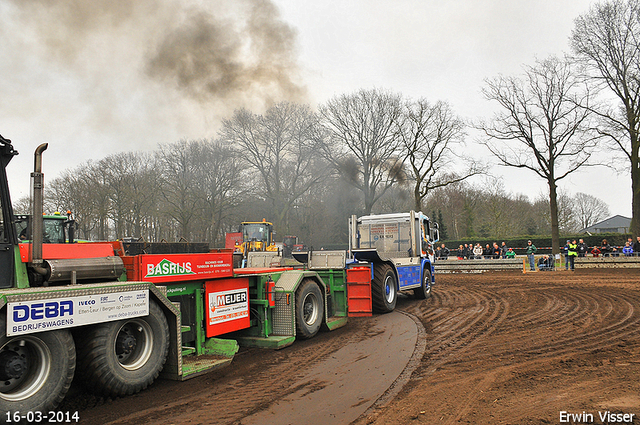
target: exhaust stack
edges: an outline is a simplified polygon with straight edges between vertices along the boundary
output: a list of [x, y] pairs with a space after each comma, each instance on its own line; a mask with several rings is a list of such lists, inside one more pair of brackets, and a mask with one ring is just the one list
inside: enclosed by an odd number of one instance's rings
[[43, 143], [36, 148], [34, 155], [34, 170], [31, 174], [32, 189], [32, 223], [31, 228], [32, 232], [31, 239], [31, 246], [32, 250], [31, 261], [31, 265], [34, 271], [45, 277], [48, 273], [47, 269], [43, 267], [43, 256], [42, 252], [43, 238], [43, 209], [44, 175], [42, 172], [42, 154], [48, 147], [48, 143]]

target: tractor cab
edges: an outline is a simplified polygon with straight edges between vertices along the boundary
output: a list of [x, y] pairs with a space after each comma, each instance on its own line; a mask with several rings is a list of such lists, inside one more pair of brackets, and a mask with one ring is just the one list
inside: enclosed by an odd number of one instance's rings
[[237, 232], [242, 233], [242, 244], [240, 249], [244, 253], [251, 251], [267, 251], [272, 250], [275, 246], [273, 224], [264, 220], [261, 222], [242, 222]]
[[[43, 242], [61, 244], [74, 242], [75, 226], [75, 222], [70, 215], [63, 215], [57, 212], [51, 215], [43, 215]], [[15, 221], [16, 233], [20, 242], [24, 242], [29, 240], [31, 236], [31, 216], [26, 214], [15, 216]]]

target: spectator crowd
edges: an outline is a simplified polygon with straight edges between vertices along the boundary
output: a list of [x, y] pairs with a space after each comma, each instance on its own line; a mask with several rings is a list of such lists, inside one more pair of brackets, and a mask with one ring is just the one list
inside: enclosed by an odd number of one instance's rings
[[[594, 257], [627, 256], [640, 256], [640, 236], [638, 236], [635, 242], [629, 237], [624, 246], [611, 246], [606, 239], [603, 239], [600, 245], [591, 247], [587, 246], [583, 239], [575, 240], [568, 240], [562, 249], [565, 259], [565, 267], [568, 269], [572, 268], [574, 257], [584, 257], [590, 254]], [[437, 259], [445, 260], [452, 256], [458, 259], [499, 259], [514, 258], [516, 254], [514, 249], [508, 247], [504, 241], [499, 245], [496, 241], [492, 244], [487, 244], [483, 247], [480, 243], [459, 245], [458, 248], [450, 249], [443, 243], [435, 249], [435, 255]], [[533, 256], [537, 250], [529, 241], [524, 253], [528, 256]], [[546, 262], [551, 261], [552, 257], [547, 256]]]
[[483, 248], [480, 243], [459, 245], [457, 249], [449, 250], [444, 243], [437, 247], [435, 251], [435, 255], [437, 259], [448, 259], [451, 255], [460, 259], [497, 259], [514, 258], [516, 255], [512, 248], [508, 248], [505, 242], [503, 241], [500, 246], [496, 241], [492, 245], [488, 244]]

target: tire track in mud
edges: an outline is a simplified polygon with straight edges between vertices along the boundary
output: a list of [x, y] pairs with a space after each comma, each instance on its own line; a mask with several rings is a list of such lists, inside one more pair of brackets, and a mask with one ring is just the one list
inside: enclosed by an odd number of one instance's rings
[[[556, 357], [574, 352], [576, 348], [583, 350], [599, 349], [603, 344], [631, 335], [640, 321], [635, 305], [640, 304], [637, 295], [630, 293], [623, 296], [603, 293], [599, 294], [584, 291], [580, 288], [555, 288], [552, 296], [548, 294], [538, 294], [537, 298], [543, 298], [545, 307], [533, 312], [508, 318], [511, 329], [505, 329], [504, 333], [509, 335], [510, 348], [521, 346], [526, 342], [527, 348], [521, 351], [525, 354]], [[555, 331], [551, 337], [547, 333], [538, 332], [539, 326]]]
[[[426, 328], [431, 330], [432, 336], [427, 341], [427, 346], [423, 362], [428, 364], [427, 369], [419, 372], [420, 379], [431, 374], [443, 365], [458, 361], [497, 331], [508, 318], [510, 305], [507, 299], [499, 296], [487, 289], [479, 287], [471, 291], [461, 288], [447, 287], [448, 290], [434, 293], [429, 303], [411, 303], [404, 307], [409, 313], [421, 316]], [[425, 309], [431, 311], [424, 314]]]
[[426, 332], [419, 318], [414, 315], [399, 309], [399, 312], [411, 318], [416, 325], [417, 335], [415, 347], [414, 351], [406, 366], [400, 375], [382, 395], [360, 416], [363, 417], [371, 414], [377, 410], [385, 407], [388, 403], [392, 401], [410, 380], [414, 372], [419, 366], [426, 349]]
[[[509, 313], [509, 303], [507, 299], [495, 296], [491, 291], [480, 288], [473, 291], [468, 291], [461, 288], [448, 287], [446, 291], [432, 293], [431, 298], [425, 302], [404, 298], [399, 301], [398, 308], [420, 318], [424, 325], [429, 331], [426, 337], [426, 346], [421, 368], [417, 368], [411, 379], [414, 383], [427, 378], [445, 365], [458, 363], [467, 356], [468, 352], [477, 349], [477, 345], [485, 341], [504, 323]], [[384, 411], [385, 403], [365, 412], [355, 423], [368, 423]], [[493, 381], [493, 377], [486, 377], [475, 384], [479, 387], [489, 386]], [[459, 400], [462, 412], [465, 406], [472, 406], [473, 398], [466, 400]]]
[[[434, 294], [430, 312], [421, 315], [426, 328], [436, 332], [429, 340], [426, 356], [430, 356], [430, 363], [437, 368], [439, 359], [444, 358], [451, 362], [478, 345], [497, 347], [504, 345], [504, 341], [492, 342], [486, 338], [495, 333], [504, 334], [509, 342], [505, 347], [505, 352], [519, 346], [521, 352], [528, 355], [556, 357], [573, 353], [576, 349], [592, 350], [633, 334], [640, 323], [640, 314], [636, 306], [640, 305], [640, 297], [631, 292], [623, 296], [604, 293], [594, 293], [590, 290], [572, 287], [555, 287], [528, 294], [529, 302], [536, 307], [510, 314], [509, 309], [510, 303], [509, 298], [516, 295], [517, 291], [498, 293], [484, 287], [468, 287], [464, 289], [447, 287], [445, 291]], [[410, 304], [406, 308], [410, 313], [420, 315], [427, 307]], [[557, 329], [550, 340], [548, 333], [537, 332], [540, 327]], [[473, 352], [481, 357], [481, 353]]]
[[634, 305], [640, 304], [638, 297], [632, 302], [628, 301], [631, 296], [624, 298], [607, 294], [597, 296], [577, 292], [574, 288], [571, 293], [564, 292], [560, 294], [569, 300], [573, 299], [578, 304], [583, 305], [584, 314], [580, 316], [588, 319], [579, 329], [575, 329], [575, 323], [569, 320], [558, 320], [551, 325], [561, 327], [558, 340], [552, 343], [542, 344], [540, 348], [548, 352], [538, 354], [556, 357], [565, 354], [569, 354], [579, 349], [583, 351], [601, 348], [636, 332], [640, 321], [640, 313]]
[[633, 389], [637, 387], [633, 372], [638, 368], [635, 353], [640, 352], [640, 284], [633, 270], [621, 270], [525, 275], [518, 273], [489, 273], [478, 276], [440, 276], [428, 303], [402, 302], [399, 307], [421, 318], [427, 332], [427, 347], [421, 366], [398, 397], [385, 408], [355, 422], [359, 425], [398, 423], [552, 423], [558, 412], [578, 399], [581, 407], [611, 408], [609, 403], [626, 403], [627, 411], [639, 401]]

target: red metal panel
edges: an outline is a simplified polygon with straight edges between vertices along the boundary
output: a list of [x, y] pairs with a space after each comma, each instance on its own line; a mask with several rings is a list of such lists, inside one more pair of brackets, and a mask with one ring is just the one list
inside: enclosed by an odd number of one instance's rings
[[241, 232], [229, 232], [225, 234], [225, 248], [228, 248], [235, 249], [236, 245], [241, 245], [243, 241], [243, 236]]
[[[88, 258], [93, 258], [114, 256], [114, 251], [113, 247], [110, 243], [98, 242], [91, 242], [87, 243], [59, 244], [43, 244], [42, 250], [43, 252], [43, 259], [65, 259]], [[19, 246], [22, 262], [29, 262], [30, 243], [21, 243]]]
[[348, 301], [348, 316], [372, 316], [371, 283], [371, 267], [357, 267], [346, 269], [347, 279]]
[[237, 277], [226, 279], [218, 279], [214, 281], [209, 281], [205, 283], [205, 300], [207, 308], [207, 314], [206, 333], [207, 337], [212, 337], [243, 329], [250, 327], [249, 300], [249, 277]]
[[127, 281], [137, 281], [142, 280], [139, 278], [140, 272], [139, 261], [136, 261], [138, 257], [132, 256], [121, 256], [126, 271]]

